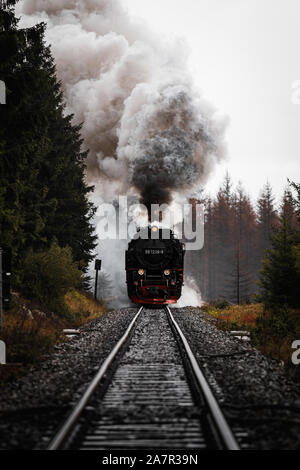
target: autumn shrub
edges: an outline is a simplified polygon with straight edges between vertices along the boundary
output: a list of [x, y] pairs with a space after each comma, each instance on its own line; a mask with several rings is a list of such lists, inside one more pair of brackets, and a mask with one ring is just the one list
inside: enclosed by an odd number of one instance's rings
[[23, 302], [23, 299], [18, 298], [10, 311], [4, 313], [3, 322], [3, 328], [0, 337], [6, 344], [7, 348], [7, 363], [14, 363], [30, 364], [36, 362], [52, 351], [54, 346], [62, 337], [62, 324], [53, 317], [49, 317], [38, 310], [31, 311]]
[[91, 293], [70, 289], [64, 296], [65, 307], [68, 312], [68, 316], [62, 317], [49, 312], [45, 312], [38, 308], [35, 300], [30, 301], [14, 291], [12, 295], [11, 309], [4, 312], [3, 319], [3, 328], [0, 334], [0, 339], [5, 342], [7, 349], [7, 364], [21, 364], [21, 368], [13, 369], [7, 376], [5, 368], [0, 369], [0, 386], [8, 380], [13, 380], [16, 374], [22, 373], [23, 368], [30, 364], [36, 363], [44, 359], [48, 354], [52, 353], [56, 344], [67, 340], [62, 329], [76, 327], [76, 328], [100, 317], [106, 312], [106, 308], [94, 299]]
[[200, 310], [203, 310], [216, 320], [216, 325], [219, 329], [227, 331], [234, 330], [245, 330], [250, 331], [252, 345], [265, 354], [283, 363], [286, 367], [287, 372], [296, 379], [300, 380], [300, 368], [293, 365], [291, 359], [293, 351], [291, 346], [295, 340], [300, 338], [300, 314], [299, 310], [286, 307], [279, 307], [275, 310], [267, 310], [263, 304], [255, 304], [235, 305], [222, 309], [217, 309], [215, 305], [207, 304]]
[[56, 340], [55, 335], [48, 334], [44, 334], [40, 331], [32, 328], [19, 329], [16, 327], [6, 331], [4, 335], [5, 343], [9, 345], [7, 352], [7, 359], [8, 363], [15, 363], [30, 364], [36, 362], [46, 354], [52, 352]]
[[286, 360], [286, 354], [281, 353], [286, 349], [286, 345], [289, 344], [289, 358], [291, 355], [291, 345], [299, 328], [297, 321], [296, 315], [294, 310], [290, 309], [286, 306], [276, 308], [276, 311], [272, 310], [264, 310], [263, 314], [256, 319], [256, 326], [253, 333], [253, 342], [264, 352], [270, 354], [278, 359]]
[[70, 288], [76, 288], [82, 286], [82, 273], [79, 269], [77, 263], [73, 261], [71, 250], [69, 247], [60, 248], [57, 243], [53, 243], [49, 249], [39, 252], [30, 251], [25, 258], [22, 271], [21, 292], [27, 299], [34, 300], [40, 303], [44, 310], [52, 312], [63, 317], [68, 317], [70, 313], [64, 301], [64, 297]]

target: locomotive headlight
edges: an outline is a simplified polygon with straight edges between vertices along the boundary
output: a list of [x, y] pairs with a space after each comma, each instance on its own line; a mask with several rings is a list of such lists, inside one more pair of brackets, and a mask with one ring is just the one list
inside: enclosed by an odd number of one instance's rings
[[143, 269], [140, 269], [138, 272], [139, 275], [142, 276], [146, 273], [145, 272]]
[[164, 271], [165, 276], [170, 276], [171, 272], [168, 268], [167, 270]]
[[156, 233], [158, 232], [158, 227], [157, 226], [153, 226], [152, 229], [153, 232]]

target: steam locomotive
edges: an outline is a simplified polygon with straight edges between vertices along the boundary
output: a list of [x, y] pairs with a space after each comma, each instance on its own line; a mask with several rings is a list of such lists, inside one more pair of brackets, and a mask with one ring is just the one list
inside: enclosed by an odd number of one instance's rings
[[128, 295], [132, 302], [136, 304], [147, 305], [153, 305], [176, 304], [181, 297], [184, 278], [184, 264], [185, 246], [175, 236], [173, 232], [169, 229], [160, 228], [154, 224], [139, 230], [134, 238], [129, 244], [126, 254], [126, 272]]

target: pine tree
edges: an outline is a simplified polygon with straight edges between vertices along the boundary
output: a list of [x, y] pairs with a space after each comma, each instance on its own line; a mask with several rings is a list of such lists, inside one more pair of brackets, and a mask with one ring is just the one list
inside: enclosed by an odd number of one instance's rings
[[258, 259], [261, 260], [263, 256], [266, 249], [270, 247], [271, 243], [271, 236], [273, 227], [277, 224], [278, 216], [274, 204], [274, 198], [271, 186], [268, 182], [263, 189], [260, 197], [257, 203], [257, 213], [258, 235], [259, 244], [258, 245]]
[[249, 300], [254, 291], [254, 274], [253, 255], [255, 251], [256, 221], [256, 217], [249, 198], [245, 194], [240, 183], [233, 199], [234, 220], [233, 241], [233, 250], [234, 264], [230, 279], [231, 292], [235, 303], [239, 304], [243, 301]]
[[295, 200], [291, 191], [288, 187], [284, 192], [283, 199], [282, 197], [281, 212], [280, 214], [281, 216], [285, 215], [289, 221], [289, 226], [290, 224], [291, 229], [296, 230], [299, 226], [297, 214], [297, 201]]
[[291, 182], [289, 181], [290, 186], [296, 191], [297, 195], [297, 199], [295, 200], [296, 210], [297, 208], [297, 213], [299, 221], [300, 221], [300, 184], [296, 184], [295, 182]]
[[212, 267], [215, 271], [215, 277], [214, 281], [215, 285], [215, 299], [223, 299], [232, 300], [231, 296], [230, 287], [228, 280], [233, 268], [233, 248], [233, 237], [234, 223], [233, 225], [234, 214], [232, 204], [232, 192], [231, 187], [232, 185], [229, 176], [227, 174], [214, 202], [213, 207], [213, 234], [215, 257], [215, 261]]
[[300, 184], [297, 184], [293, 182], [289, 182], [290, 186], [295, 190], [297, 195], [297, 199], [294, 200], [295, 208], [298, 219], [297, 230], [297, 239], [294, 248], [293, 247], [295, 258], [296, 256], [296, 265], [298, 270], [300, 271], [300, 236], [299, 232], [300, 228]]
[[214, 298], [214, 271], [211, 266], [214, 262], [214, 252], [212, 248], [214, 246], [212, 224], [213, 220], [212, 215], [212, 201], [210, 197], [207, 197], [200, 202], [205, 205], [204, 239], [204, 248], [198, 252], [187, 252], [185, 265], [188, 267], [188, 274], [194, 279], [200, 290], [203, 299], [210, 300]]
[[278, 228], [274, 229], [271, 239], [271, 247], [268, 251], [260, 272], [261, 297], [266, 307], [272, 310], [281, 307], [285, 307], [300, 308], [300, 295], [299, 291], [300, 279], [300, 271], [297, 265], [297, 257], [295, 252], [295, 248], [299, 243], [299, 230], [293, 226], [293, 220], [289, 196], [285, 193], [281, 209], [280, 220], [280, 224]]
[[210, 301], [216, 298], [215, 295], [216, 290], [215, 279], [215, 270], [212, 268], [215, 264], [215, 253], [214, 248], [215, 244], [214, 233], [214, 221], [212, 207], [212, 201], [210, 197], [207, 200], [205, 205], [206, 209], [205, 215], [204, 240], [204, 248], [201, 252], [200, 264], [201, 276], [200, 290], [202, 294], [203, 298]]
[[86, 185], [84, 177], [86, 153], [81, 150], [80, 128], [72, 125], [72, 116], [66, 116], [62, 92], [56, 77], [55, 65], [49, 48], [45, 46], [44, 39], [45, 25], [41, 24], [25, 30], [16, 29], [18, 22], [11, 7], [16, 2], [8, 2], [0, 11], [0, 79], [5, 82], [7, 90], [7, 104], [0, 107], [0, 231], [1, 243], [12, 247], [15, 260], [21, 268], [22, 259], [26, 251], [30, 248], [37, 250], [49, 247], [55, 238], [61, 246], [70, 246], [75, 260], [80, 262], [83, 270], [92, 258], [91, 253], [95, 246], [95, 238], [91, 222], [95, 209], [88, 199], [88, 195], [92, 189]]

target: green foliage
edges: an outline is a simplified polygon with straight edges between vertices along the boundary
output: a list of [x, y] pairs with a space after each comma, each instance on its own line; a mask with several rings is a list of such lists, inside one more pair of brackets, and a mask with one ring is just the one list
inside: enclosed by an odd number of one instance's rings
[[278, 340], [282, 339], [291, 334], [295, 333], [296, 326], [296, 322], [290, 311], [287, 307], [280, 307], [276, 311], [270, 315], [264, 315], [257, 318], [256, 323], [256, 328], [255, 332], [257, 336], [267, 333], [269, 337], [270, 336]]
[[223, 310], [221, 309], [225, 309], [229, 307], [230, 307], [231, 304], [226, 300], [222, 300], [218, 301], [215, 305], [215, 308], [218, 309]]
[[292, 252], [295, 259], [296, 270], [300, 271], [300, 245], [295, 245], [294, 247], [293, 245]]
[[7, 92], [7, 104], [0, 108], [0, 242], [12, 248], [14, 270], [20, 278], [23, 267], [23, 258], [30, 247], [35, 251], [49, 247], [55, 238], [62, 247], [69, 246], [75, 259], [84, 272], [91, 258], [96, 239], [91, 222], [95, 209], [87, 198], [92, 188], [86, 185], [84, 177], [86, 153], [81, 150], [80, 127], [72, 125], [72, 116], [65, 116], [63, 97], [56, 75], [55, 66], [50, 50], [44, 43], [45, 24], [41, 24], [25, 30], [17, 29], [17, 21], [10, 5], [0, 9], [0, 80], [5, 81]]
[[291, 182], [289, 181], [290, 186], [295, 190], [297, 195], [297, 200], [296, 198], [295, 204], [297, 209], [297, 213], [299, 221], [300, 221], [300, 184], [296, 184], [295, 182]]
[[21, 290], [26, 298], [37, 300], [45, 308], [59, 315], [64, 316], [68, 315], [68, 311], [64, 302], [64, 297], [70, 288], [74, 288], [81, 287], [82, 281], [82, 274], [78, 267], [78, 263], [73, 261], [71, 250], [69, 247], [61, 248], [54, 242], [49, 249], [41, 252], [33, 252], [31, 249], [24, 260], [21, 283]]
[[288, 366], [292, 366], [290, 362], [291, 356], [291, 345], [299, 332], [299, 316], [296, 311], [294, 311], [286, 307], [279, 307], [270, 311], [266, 311], [256, 319], [255, 327], [252, 331], [251, 336], [253, 345], [259, 348], [262, 352], [282, 361]]
[[261, 299], [267, 308], [272, 310], [284, 306], [295, 308], [300, 308], [300, 297], [299, 288], [300, 282], [299, 257], [297, 248], [299, 241], [299, 231], [291, 227], [289, 217], [284, 213], [281, 218], [281, 223], [279, 228], [274, 231], [271, 241], [271, 249], [267, 251], [266, 257], [263, 262], [260, 274]]

